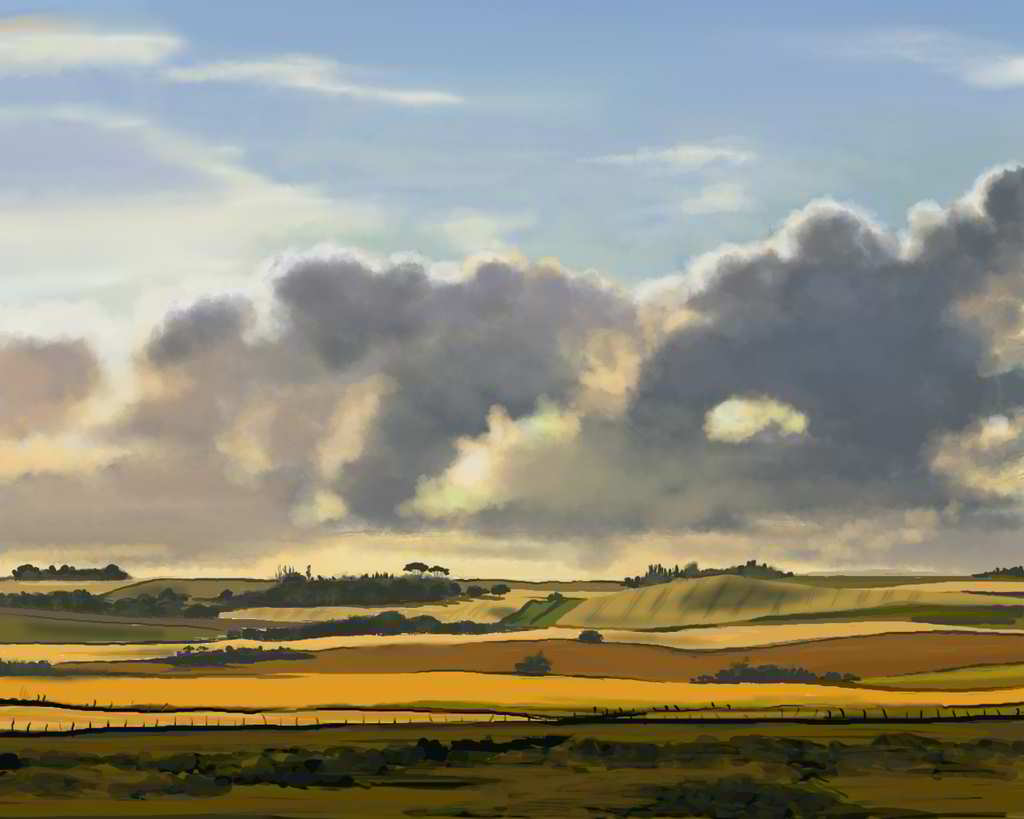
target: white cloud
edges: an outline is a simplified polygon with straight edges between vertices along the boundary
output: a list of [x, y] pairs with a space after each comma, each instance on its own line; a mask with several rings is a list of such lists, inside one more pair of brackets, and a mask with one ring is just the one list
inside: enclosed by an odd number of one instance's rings
[[999, 57], [979, 62], [968, 71], [967, 80], [973, 84], [978, 86], [994, 88], [1004, 88], [1024, 86], [1024, 56], [1012, 55]]
[[509, 214], [493, 214], [471, 209], [456, 209], [441, 221], [428, 227], [429, 232], [440, 236], [451, 249], [459, 253], [471, 254], [483, 252], [508, 251], [511, 246], [507, 236], [513, 233], [531, 228], [536, 222], [535, 216], [529, 213]]
[[461, 97], [445, 91], [422, 89], [400, 89], [361, 84], [348, 79], [336, 61], [311, 55], [295, 54], [259, 60], [221, 61], [192, 66], [167, 68], [163, 74], [169, 80], [186, 83], [252, 83], [266, 86], [304, 91], [329, 96], [341, 97], [406, 106], [428, 106], [457, 104], [464, 101]]
[[172, 34], [157, 32], [103, 31], [81, 25], [61, 22], [48, 18], [17, 17], [0, 21], [0, 74], [38, 74], [93, 67], [152, 66], [160, 63], [181, 49], [184, 45], [181, 39]]
[[753, 399], [738, 397], [732, 397], [720, 403], [707, 413], [705, 421], [705, 434], [709, 440], [736, 444], [747, 441], [767, 430], [775, 430], [778, 434], [789, 437], [800, 436], [806, 433], [808, 421], [806, 415], [790, 405], [767, 397]]
[[554, 448], [570, 445], [580, 433], [580, 419], [575, 413], [563, 410], [554, 405], [542, 403], [533, 415], [513, 420], [502, 406], [493, 406], [488, 415], [488, 431], [477, 438], [465, 437], [456, 440], [457, 458], [441, 475], [420, 480], [415, 497], [404, 506], [404, 514], [416, 513], [432, 519], [456, 518], [490, 508], [499, 508], [514, 499], [518, 491], [515, 479], [508, 474], [509, 462]]
[[686, 215], [706, 215], [722, 213], [733, 213], [748, 209], [752, 205], [752, 201], [743, 184], [732, 182], [722, 182], [708, 185], [704, 187], [694, 196], [684, 199], [680, 206], [682, 212]]
[[715, 164], [740, 165], [752, 161], [757, 157], [753, 152], [739, 148], [719, 145], [681, 143], [668, 148], [657, 148], [643, 147], [631, 153], [613, 154], [590, 158], [584, 161], [594, 164], [630, 167], [637, 166], [648, 166], [677, 171], [695, 171]]
[[1024, 54], [1012, 52], [996, 43], [933, 29], [921, 28], [908, 28], [879, 31], [846, 42], [840, 50], [848, 56], [864, 59], [898, 60], [926, 66], [938, 72], [952, 76], [971, 86], [996, 89], [1024, 86]]

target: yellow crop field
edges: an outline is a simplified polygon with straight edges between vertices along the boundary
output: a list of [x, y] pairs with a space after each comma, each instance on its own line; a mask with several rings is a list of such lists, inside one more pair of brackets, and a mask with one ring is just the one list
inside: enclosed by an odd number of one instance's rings
[[7, 678], [0, 678], [0, 698], [45, 696], [51, 703], [90, 704], [95, 700], [117, 706], [136, 705], [188, 707], [316, 710], [325, 706], [386, 707], [488, 708], [492, 709], [578, 711], [600, 708], [648, 708], [656, 706], [707, 707], [713, 701], [736, 709], [766, 707], [785, 703], [805, 707], [922, 707], [960, 706], [1024, 702], [1024, 686], [1001, 690], [996, 698], [992, 691], [913, 691], [798, 684], [728, 684], [716, 685], [555, 676], [535, 677], [467, 672], [426, 672], [422, 673], [302, 674], [272, 676]]
[[558, 622], [560, 626], [633, 629], [739, 622], [770, 615], [787, 615], [872, 608], [908, 604], [943, 606], [997, 604], [1013, 604], [1014, 598], [985, 598], [962, 592], [926, 592], [919, 586], [904, 589], [882, 588], [861, 589], [819, 587], [774, 580], [759, 580], [728, 575], [721, 575], [656, 585], [588, 599], [570, 611]]

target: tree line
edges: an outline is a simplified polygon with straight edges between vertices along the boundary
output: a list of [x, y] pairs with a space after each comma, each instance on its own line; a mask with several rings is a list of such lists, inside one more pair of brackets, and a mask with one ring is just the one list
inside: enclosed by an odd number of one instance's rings
[[711, 568], [701, 569], [695, 560], [681, 568], [678, 564], [673, 567], [666, 567], [661, 564], [649, 564], [646, 574], [624, 578], [623, 584], [631, 588], [635, 588], [665, 583], [682, 578], [688, 579], [722, 575], [734, 575], [758, 579], [774, 579], [793, 576], [793, 572], [782, 570], [764, 563], [757, 564], [756, 560], [750, 559], [746, 563], [724, 568]]
[[11, 575], [15, 580], [24, 581], [51, 580], [125, 580], [130, 579], [130, 575], [118, 566], [112, 563], [102, 568], [78, 568], [65, 564], [58, 568], [51, 564], [48, 568], [40, 568], [31, 564], [24, 564], [13, 569]]
[[972, 577], [982, 579], [988, 579], [1002, 577], [1024, 578], [1024, 566], [1019, 565], [1005, 568], [999, 567], [989, 571], [973, 574]]
[[378, 614], [348, 617], [344, 619], [260, 628], [245, 628], [228, 631], [227, 636], [232, 639], [249, 639], [261, 641], [287, 641], [318, 637], [371, 635], [386, 636], [402, 634], [482, 634], [514, 630], [508, 626], [497, 623], [480, 623], [472, 621], [443, 622], [429, 615], [420, 615], [408, 617], [397, 611], [385, 611]]

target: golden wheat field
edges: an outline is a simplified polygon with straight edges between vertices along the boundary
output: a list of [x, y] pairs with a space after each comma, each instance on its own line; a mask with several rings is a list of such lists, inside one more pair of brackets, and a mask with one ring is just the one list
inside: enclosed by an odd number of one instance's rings
[[529, 710], [585, 711], [594, 708], [648, 708], [656, 706], [707, 707], [714, 701], [739, 709], [795, 704], [805, 707], [901, 707], [926, 708], [1024, 702], [1024, 686], [992, 691], [897, 691], [790, 683], [701, 685], [683, 682], [652, 682], [616, 679], [551, 676], [540, 677], [441, 671], [420, 673], [318, 674], [206, 677], [99, 677], [0, 679], [0, 698], [34, 698], [43, 694], [49, 701], [83, 706], [95, 701], [120, 706], [192, 707], [218, 709], [281, 709], [314, 710], [330, 706], [409, 708], [418, 707]]
[[[691, 650], [708, 650], [780, 645], [840, 637], [852, 637], [891, 633], [972, 632], [983, 634], [1020, 632], [1016, 630], [961, 626], [954, 627], [904, 621], [789, 623], [773, 625], [733, 625], [686, 629], [668, 632], [635, 631], [614, 629], [601, 631], [605, 642], [652, 645]], [[0, 660], [64, 662], [86, 662], [155, 659], [172, 655], [186, 645], [181, 642], [166, 643], [74, 643], [70, 644], [18, 643], [0, 645]], [[421, 634], [392, 635], [386, 638], [387, 645], [468, 645], [513, 639], [533, 641], [577, 636], [580, 629], [557, 627], [475, 635]], [[372, 647], [382, 645], [384, 639], [375, 635], [355, 635], [272, 641], [271, 645], [284, 645], [297, 650], [318, 651], [336, 648]], [[210, 648], [237, 647], [256, 648], [267, 643], [244, 639], [228, 639], [209, 642]]]

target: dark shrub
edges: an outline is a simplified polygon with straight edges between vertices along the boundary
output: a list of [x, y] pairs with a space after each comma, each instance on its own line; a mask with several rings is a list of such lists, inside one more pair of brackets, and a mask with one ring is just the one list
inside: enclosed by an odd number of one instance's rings
[[537, 654], [528, 656], [523, 660], [515, 665], [516, 673], [527, 675], [541, 676], [550, 673], [551, 669], [551, 663], [541, 651]]
[[603, 637], [600, 632], [592, 629], [582, 630], [578, 637], [578, 641], [586, 643], [603, 643]]

